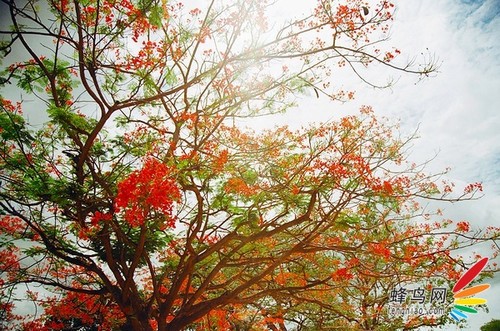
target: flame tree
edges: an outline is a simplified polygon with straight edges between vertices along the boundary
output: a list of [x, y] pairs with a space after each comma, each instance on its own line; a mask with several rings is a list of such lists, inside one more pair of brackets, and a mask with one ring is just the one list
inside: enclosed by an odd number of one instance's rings
[[[338, 89], [337, 74], [344, 69], [373, 87], [380, 83], [367, 80], [364, 69], [370, 65], [425, 76], [436, 70], [432, 61], [421, 64], [399, 62], [400, 49], [384, 47], [394, 8], [391, 2], [321, 1], [312, 6], [310, 15], [278, 25], [265, 17], [272, 3], [251, 0], [215, 1], [191, 8], [177, 1], [121, 1], [99, 0], [42, 2], [2, 0], [9, 13], [10, 29], [1, 31], [2, 86], [8, 91], [15, 85], [18, 101], [3, 95], [0, 100], [1, 172], [0, 280], [2, 317], [13, 329], [58, 330], [81, 328], [111, 330], [252, 329], [273, 330], [327, 328], [369, 329], [442, 324], [448, 320], [388, 320], [387, 315], [388, 289], [396, 281], [450, 282], [457, 278], [460, 270], [451, 251], [497, 237], [497, 228], [471, 234], [468, 223], [443, 220], [418, 204], [424, 199], [457, 200], [474, 198], [481, 188], [478, 183], [467, 186], [462, 194], [453, 194], [452, 185], [406, 160], [406, 151], [412, 138], [399, 137], [395, 123], [376, 117], [370, 107], [362, 107], [360, 114], [296, 131], [283, 127], [270, 132], [254, 133], [234, 125], [239, 119], [276, 114], [294, 106], [294, 97], [307, 91], [336, 100], [351, 100], [354, 92]], [[29, 318], [16, 315], [13, 309], [18, 299], [31, 301], [44, 312]], [[29, 118], [42, 119], [43, 124], [32, 126]]]

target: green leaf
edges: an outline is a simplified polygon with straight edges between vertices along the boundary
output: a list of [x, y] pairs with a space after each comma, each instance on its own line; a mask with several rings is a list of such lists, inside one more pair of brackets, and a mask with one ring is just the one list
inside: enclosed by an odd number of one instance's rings
[[68, 107], [58, 107], [52, 104], [47, 111], [50, 117], [54, 123], [59, 124], [66, 130], [71, 129], [78, 129], [86, 132], [90, 132], [95, 127], [96, 121], [95, 119], [87, 118], [75, 113]]
[[169, 69], [166, 70], [165, 78], [165, 82], [169, 85], [174, 85], [177, 81], [177, 77], [173, 71]]
[[259, 176], [257, 172], [256, 171], [252, 169], [249, 169], [242, 173], [242, 177], [246, 184], [251, 185], [255, 184]]
[[162, 7], [158, 5], [154, 5], [151, 9], [150, 11], [149, 18], [151, 24], [155, 27], [160, 27], [162, 23], [163, 11]]
[[0, 113], [0, 126], [1, 130], [0, 135], [5, 140], [17, 140], [22, 137], [25, 138], [29, 138], [31, 137], [24, 127], [25, 125], [25, 121], [23, 117], [19, 115], [11, 113], [9, 113], [5, 112]]

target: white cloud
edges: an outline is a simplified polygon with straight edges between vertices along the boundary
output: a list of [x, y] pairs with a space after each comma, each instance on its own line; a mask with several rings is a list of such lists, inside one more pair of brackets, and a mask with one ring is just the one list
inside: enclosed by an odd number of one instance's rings
[[[450, 165], [453, 169], [451, 176], [458, 182], [484, 181], [485, 197], [481, 200], [447, 206], [448, 212], [457, 219], [468, 219], [473, 224], [483, 228], [489, 225], [498, 225], [500, 218], [500, 131], [500, 114], [498, 110], [500, 86], [500, 45], [497, 40], [500, 30], [500, 2], [496, 0], [470, 2], [425, 0], [427, 1], [403, 1], [399, 4], [392, 40], [396, 45], [409, 54], [428, 48], [442, 60], [440, 72], [436, 77], [415, 86], [406, 78], [402, 78], [402, 84], [395, 87], [390, 95], [375, 106], [380, 112], [398, 116], [409, 128], [420, 122], [420, 139], [415, 147], [414, 156], [424, 159], [439, 150], [438, 158], [430, 164], [436, 171]], [[469, 330], [477, 330], [483, 324], [494, 318], [500, 319], [500, 310], [491, 308], [500, 306], [500, 299], [497, 294], [500, 288], [498, 275], [492, 282], [493, 287], [484, 295], [489, 301], [490, 313], [482, 312], [470, 318]], [[370, 93], [371, 98], [376, 94]]]
[[[349, 104], [343, 105], [313, 98], [302, 100], [300, 108], [276, 120], [276, 124], [288, 123], [294, 126], [312, 120], [324, 120], [334, 116], [341, 116], [365, 104], [371, 104], [379, 115], [401, 118], [403, 131], [412, 132], [418, 125], [420, 138], [415, 144], [412, 157], [423, 162], [439, 152], [437, 158], [430, 163], [429, 171], [440, 171], [449, 166], [453, 169], [449, 176], [460, 184], [482, 181], [485, 188], [485, 196], [479, 200], [445, 206], [448, 214], [458, 220], [469, 220], [474, 225], [481, 228], [491, 225], [498, 226], [500, 217], [500, 112], [498, 107], [500, 94], [500, 45], [497, 40], [500, 33], [500, 0], [468, 1], [444, 1], [424, 0], [420, 1], [399, 1], [389, 43], [404, 51], [400, 58], [406, 59], [416, 55], [418, 62], [420, 54], [437, 57], [441, 65], [438, 75], [415, 85], [416, 78], [402, 74], [397, 85], [387, 90], [374, 90], [355, 82], [357, 90], [357, 99]], [[500, 276], [490, 281], [493, 286], [484, 296], [489, 300], [490, 313], [481, 312], [469, 319], [469, 330], [477, 330], [483, 324], [494, 318], [500, 320], [500, 310], [491, 308], [500, 306], [500, 299], [497, 294], [500, 289]]]

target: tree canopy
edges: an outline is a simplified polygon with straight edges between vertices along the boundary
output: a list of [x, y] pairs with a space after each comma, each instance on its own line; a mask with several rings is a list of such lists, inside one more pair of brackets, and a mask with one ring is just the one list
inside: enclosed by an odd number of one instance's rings
[[[10, 30], [1, 31], [2, 93], [0, 100], [0, 246], [0, 312], [5, 330], [296, 330], [329, 329], [388, 330], [451, 323], [449, 316], [393, 318], [387, 312], [390, 292], [396, 285], [413, 283], [450, 288], [467, 265], [479, 257], [456, 259], [455, 250], [498, 238], [498, 228], [472, 230], [467, 221], [454, 222], [425, 207], [425, 201], [457, 201], [477, 198], [482, 190], [480, 182], [457, 188], [443, 177], [446, 172], [433, 174], [407, 158], [414, 137], [400, 134], [395, 121], [376, 116], [371, 106], [363, 106], [358, 114], [296, 130], [281, 126], [267, 132], [240, 128], [238, 120], [281, 113], [294, 106], [296, 97], [306, 92], [334, 100], [350, 100], [355, 94], [338, 88], [337, 72], [348, 71], [368, 86], [378, 86], [364, 75], [366, 67], [381, 66], [389, 70], [424, 76], [435, 71], [435, 62], [404, 63], [397, 59], [401, 50], [385, 45], [395, 6], [386, 0], [371, 5], [359, 0], [336, 2], [322, 0], [312, 4], [310, 15], [275, 26], [266, 15], [273, 2], [247, 0], [215, 1], [193, 4], [165, 0], [3, 1], [9, 10]], [[38, 309], [33, 316], [17, 316], [14, 304], [29, 301]], [[42, 125], [29, 122], [32, 118], [42, 119]], [[6, 93], [16, 85], [16, 94]]]
[[480, 327], [482, 328], [479, 329], [482, 331], [495, 331], [500, 330], [500, 320], [496, 320], [494, 319]]

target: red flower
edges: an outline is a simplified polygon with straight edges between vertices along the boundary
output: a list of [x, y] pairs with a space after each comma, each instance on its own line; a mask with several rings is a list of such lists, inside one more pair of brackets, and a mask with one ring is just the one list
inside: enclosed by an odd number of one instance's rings
[[368, 246], [369, 250], [375, 254], [381, 256], [386, 260], [387, 260], [390, 258], [391, 254], [391, 252], [387, 245], [383, 243], [369, 243]]
[[456, 231], [459, 232], [466, 233], [470, 231], [470, 227], [469, 223], [465, 221], [461, 221], [456, 224]]
[[341, 268], [337, 270], [331, 275], [332, 280], [337, 281], [348, 280], [353, 279], [354, 276], [353, 275], [349, 270], [348, 268]]
[[151, 158], [147, 159], [142, 169], [134, 171], [126, 178], [118, 184], [118, 192], [115, 201], [115, 207], [117, 212], [124, 211], [124, 218], [131, 226], [138, 226], [143, 224], [152, 213], [159, 213], [164, 215], [167, 222], [166, 226], [174, 228], [173, 207], [174, 202], [180, 201], [181, 195], [178, 187], [175, 181], [172, 177], [172, 171], [169, 167], [157, 160]]
[[91, 217], [91, 223], [94, 227], [96, 225], [101, 221], [108, 221], [112, 219], [112, 215], [108, 213], [102, 213], [98, 211], [97, 211], [93, 214], [95, 215]]

